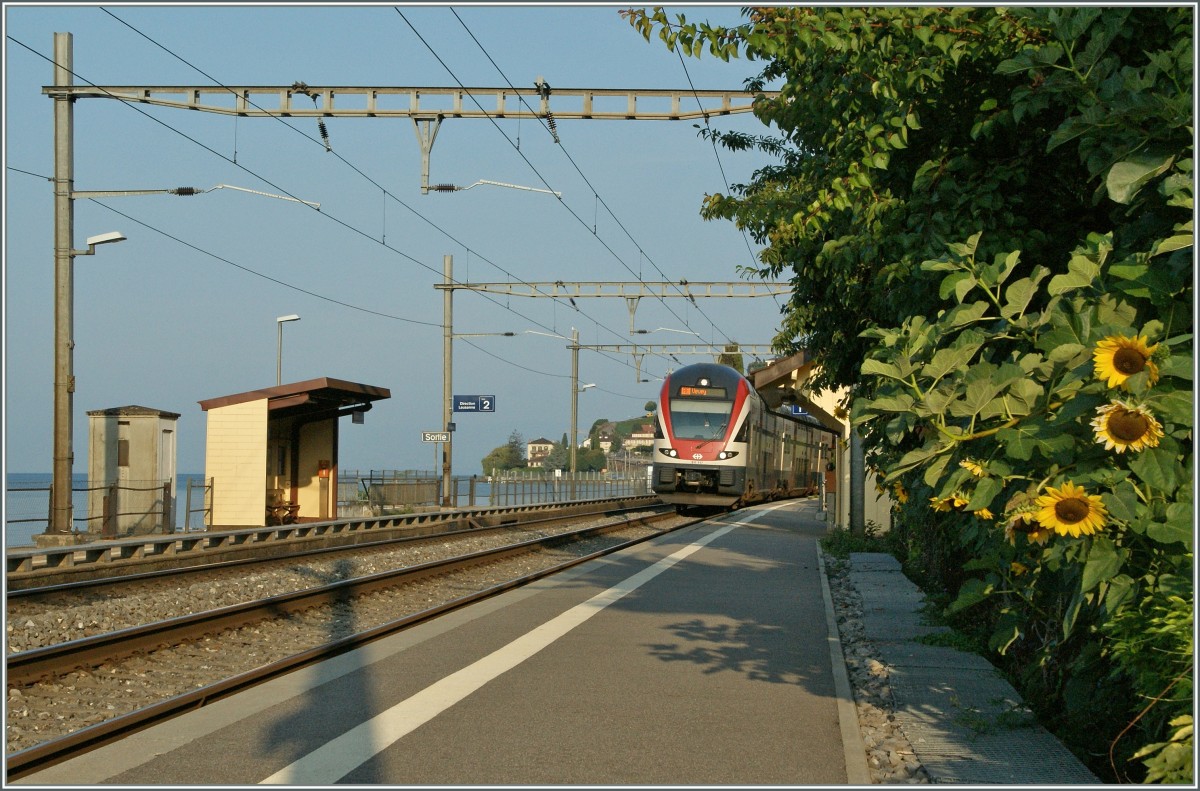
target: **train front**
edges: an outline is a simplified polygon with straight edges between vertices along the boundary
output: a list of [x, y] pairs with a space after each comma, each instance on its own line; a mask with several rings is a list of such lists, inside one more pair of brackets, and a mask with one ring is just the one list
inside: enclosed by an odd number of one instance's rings
[[754, 396], [747, 380], [734, 369], [721, 365], [702, 363], [684, 367], [668, 376], [661, 389], [657, 414], [653, 458], [653, 489], [665, 502], [689, 505], [727, 505], [736, 501], [744, 492], [748, 434]]

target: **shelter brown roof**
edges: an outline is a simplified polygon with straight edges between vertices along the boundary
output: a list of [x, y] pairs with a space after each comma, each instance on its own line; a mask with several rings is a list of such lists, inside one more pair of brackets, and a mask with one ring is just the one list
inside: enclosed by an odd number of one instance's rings
[[390, 389], [326, 377], [322, 377], [305, 381], [285, 384], [204, 400], [198, 402], [203, 411], [263, 399], [268, 400], [268, 410], [299, 408], [309, 411], [340, 408], [390, 398]]

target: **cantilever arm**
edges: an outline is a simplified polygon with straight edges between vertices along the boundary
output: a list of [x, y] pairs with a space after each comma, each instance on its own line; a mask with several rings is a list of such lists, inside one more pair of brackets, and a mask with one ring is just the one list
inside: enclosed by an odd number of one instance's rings
[[320, 205], [319, 203], [307, 201], [301, 199], [273, 194], [251, 189], [224, 184], [220, 184], [203, 191], [208, 192], [223, 188], [236, 190], [263, 196], [302, 203], [313, 207], [319, 209]]
[[479, 180], [474, 183], [464, 187], [450, 184], [441, 184], [430, 187], [433, 191], [443, 192], [464, 191], [479, 185], [490, 185], [551, 194], [561, 198], [561, 192], [488, 180]]

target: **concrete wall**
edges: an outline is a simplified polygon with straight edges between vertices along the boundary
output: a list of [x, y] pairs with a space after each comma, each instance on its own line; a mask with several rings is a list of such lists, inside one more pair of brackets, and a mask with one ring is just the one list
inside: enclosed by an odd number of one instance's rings
[[[843, 422], [842, 437], [835, 452], [837, 494], [828, 498], [831, 509], [830, 523], [844, 528], [850, 526], [850, 457], [849, 446], [850, 432], [848, 419]], [[865, 474], [864, 491], [864, 522], [868, 524], [873, 522], [886, 532], [891, 526], [891, 511], [893, 503], [889, 489], [880, 494], [877, 487], [882, 482], [868, 469]], [[830, 414], [835, 414], [843, 394], [825, 390], [812, 399], [817, 406]]]
[[213, 480], [213, 525], [223, 527], [246, 526], [262, 526], [265, 522], [266, 495], [265, 478], [267, 470], [267, 427], [268, 403], [266, 398], [207, 410], [206, 477]]

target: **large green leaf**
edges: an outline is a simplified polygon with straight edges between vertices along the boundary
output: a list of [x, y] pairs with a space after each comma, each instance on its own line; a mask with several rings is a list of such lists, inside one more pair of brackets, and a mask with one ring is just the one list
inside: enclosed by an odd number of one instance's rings
[[1006, 301], [1001, 310], [1001, 315], [1011, 321], [1023, 313], [1037, 293], [1037, 285], [1030, 278], [1022, 278], [1009, 285], [1005, 292]]
[[914, 402], [913, 396], [907, 393], [900, 393], [896, 394], [891, 394], [876, 399], [865, 401], [864, 406], [865, 408], [881, 412], [907, 412], [912, 409]]
[[1146, 533], [1148, 537], [1157, 542], [1167, 544], [1178, 542], [1184, 544], [1190, 551], [1194, 542], [1195, 528], [1193, 518], [1193, 505], [1189, 503], [1173, 503], [1167, 507], [1166, 522], [1152, 522], [1148, 527]]
[[1161, 447], [1147, 448], [1140, 452], [1129, 464], [1130, 469], [1147, 485], [1169, 496], [1173, 494], [1178, 487], [1183, 471], [1174, 453], [1168, 451]]
[[1093, 537], [1084, 567], [1081, 585], [1082, 592], [1086, 593], [1091, 591], [1100, 583], [1108, 580], [1114, 576], [1121, 570], [1124, 559], [1112, 541], [1107, 536], [1100, 535]]
[[979, 345], [972, 346], [940, 349], [935, 353], [930, 361], [922, 370], [923, 376], [935, 381], [939, 380], [949, 374], [958, 371], [967, 365], [977, 352]]
[[1051, 278], [1047, 292], [1054, 296], [1074, 289], [1083, 288], [1091, 285], [1099, 274], [1099, 265], [1094, 261], [1085, 255], [1075, 254], [1068, 263], [1068, 273], [1057, 275]]
[[995, 497], [1003, 490], [1004, 484], [999, 478], [989, 477], [980, 480], [971, 496], [970, 501], [966, 508], [970, 511], [977, 511], [983, 508], [990, 508]]
[[1118, 203], [1129, 204], [1140, 189], [1153, 179], [1166, 171], [1174, 161], [1174, 155], [1142, 153], [1117, 163], [1109, 170], [1106, 179], [1106, 188], [1111, 198]]
[[1022, 378], [1012, 383], [1006, 397], [1006, 406], [1009, 413], [1016, 417], [1021, 417], [1032, 413], [1037, 407], [1044, 394], [1044, 389], [1042, 385], [1030, 378]]
[[1127, 574], [1118, 574], [1108, 580], [1103, 589], [1103, 603], [1106, 611], [1111, 615], [1119, 611], [1124, 604], [1132, 600], [1138, 589], [1136, 581]]
[[1102, 500], [1109, 514], [1118, 520], [1128, 523], [1134, 522], [1139, 516], [1140, 503], [1136, 491], [1131, 483], [1127, 481], [1122, 481], [1110, 491], [1102, 493]]
[[871, 375], [882, 376], [903, 381], [903, 377], [898, 367], [894, 365], [872, 358], [868, 358], [862, 362], [861, 370], [864, 375]]
[[1023, 461], [1031, 460], [1035, 452], [1050, 461], [1064, 463], [1070, 460], [1075, 444], [1073, 437], [1062, 433], [1059, 428], [1048, 425], [1044, 419], [1034, 417], [1015, 426], [1002, 429], [996, 435], [998, 440], [1004, 445], [1007, 456], [1012, 459]]
[[993, 589], [993, 585], [978, 579], [969, 579], [962, 586], [956, 599], [946, 607], [946, 611], [948, 615], [956, 613], [980, 603], [984, 601]]
[[930, 443], [921, 448], [906, 453], [896, 465], [894, 465], [889, 475], [889, 479], [902, 472], [927, 463], [940, 454], [946, 453], [949, 449], [946, 445]]

